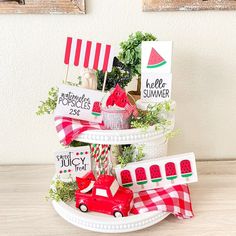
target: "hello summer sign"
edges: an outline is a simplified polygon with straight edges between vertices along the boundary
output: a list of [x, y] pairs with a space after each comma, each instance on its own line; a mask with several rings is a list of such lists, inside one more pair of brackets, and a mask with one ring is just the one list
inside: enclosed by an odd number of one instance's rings
[[148, 41], [142, 43], [141, 76], [141, 97], [142, 101], [147, 102], [162, 102], [171, 99], [171, 88], [172, 80], [171, 67], [172, 45], [172, 41]]

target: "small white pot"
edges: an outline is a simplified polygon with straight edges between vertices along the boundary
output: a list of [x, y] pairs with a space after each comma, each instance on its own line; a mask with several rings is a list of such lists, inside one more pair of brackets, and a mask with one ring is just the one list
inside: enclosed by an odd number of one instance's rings
[[165, 136], [165, 134], [163, 134], [163, 136], [157, 139], [154, 139], [148, 142], [144, 143], [135, 144], [136, 147], [141, 146], [143, 146], [143, 152], [145, 156], [144, 156], [142, 160], [152, 159], [155, 158], [165, 156], [167, 155], [168, 140], [167, 139]]

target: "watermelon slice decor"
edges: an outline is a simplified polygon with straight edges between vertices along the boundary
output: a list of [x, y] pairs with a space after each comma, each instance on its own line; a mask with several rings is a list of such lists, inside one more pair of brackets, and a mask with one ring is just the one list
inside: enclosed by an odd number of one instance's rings
[[122, 170], [120, 176], [121, 174], [121, 178], [122, 186], [125, 187], [129, 187], [133, 186], [133, 184], [131, 174], [129, 170]]
[[162, 56], [152, 47], [151, 53], [150, 54], [148, 63], [147, 68], [156, 68], [161, 66], [165, 64], [166, 64], [166, 62], [164, 58], [162, 58]]
[[139, 185], [141, 185], [142, 190], [144, 188], [144, 184], [147, 184], [148, 180], [147, 182], [147, 178], [145, 170], [143, 167], [139, 167], [135, 169], [135, 173], [138, 186]]
[[151, 181], [157, 184], [155, 185], [158, 186], [158, 181], [159, 183], [162, 179], [161, 170], [160, 172], [160, 167], [158, 165], [154, 164], [155, 165], [151, 165], [149, 169], [150, 171]]
[[186, 181], [189, 181], [189, 177], [193, 175], [192, 174], [191, 164], [189, 160], [183, 160], [180, 162], [181, 172], [181, 176], [184, 178], [186, 178]]
[[95, 103], [94, 101], [92, 112], [92, 114], [96, 117], [101, 115], [101, 107], [102, 103], [98, 101], [96, 101]]
[[165, 164], [166, 177], [168, 181], [169, 179], [173, 185], [174, 182], [174, 178], [175, 179], [177, 178], [177, 174], [175, 164], [173, 162], [169, 162]]
[[96, 180], [94, 175], [92, 171], [89, 172], [84, 176], [80, 178], [81, 177], [76, 177], [76, 181], [78, 186], [78, 190], [79, 189], [81, 193], [86, 193], [90, 191], [93, 187]]

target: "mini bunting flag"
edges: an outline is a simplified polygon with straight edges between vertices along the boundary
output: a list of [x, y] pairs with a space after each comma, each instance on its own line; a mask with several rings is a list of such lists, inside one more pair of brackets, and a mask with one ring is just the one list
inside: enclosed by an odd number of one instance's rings
[[64, 63], [68, 65], [80, 66], [81, 67], [97, 70], [102, 70], [104, 73], [108, 71], [109, 73], [112, 69], [112, 66], [114, 57], [114, 53], [113, 49], [111, 45], [99, 43], [100, 42], [94, 42], [86, 40], [71, 38], [73, 37], [68, 37], [67, 40], [65, 54]]

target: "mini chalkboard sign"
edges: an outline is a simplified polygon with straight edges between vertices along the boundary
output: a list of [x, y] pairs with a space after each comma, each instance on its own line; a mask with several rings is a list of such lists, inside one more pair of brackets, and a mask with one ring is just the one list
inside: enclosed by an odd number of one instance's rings
[[156, 102], [156, 103], [165, 101], [171, 99], [171, 89], [172, 79], [171, 68], [172, 46], [172, 41], [147, 41], [142, 43], [141, 69], [141, 98], [143, 102]]
[[90, 146], [82, 146], [82, 147], [66, 149], [61, 151], [55, 152], [55, 157], [56, 175], [63, 181], [68, 181], [72, 179], [74, 180], [76, 176], [77, 177], [81, 177], [83, 176], [90, 171], [91, 171], [91, 161]]
[[101, 109], [102, 101], [105, 95], [103, 92], [95, 90], [83, 89], [78, 87], [65, 85], [61, 85], [59, 88], [58, 98], [57, 105], [55, 111], [55, 116], [61, 116], [68, 117], [76, 119], [100, 123], [102, 122], [102, 118]]

